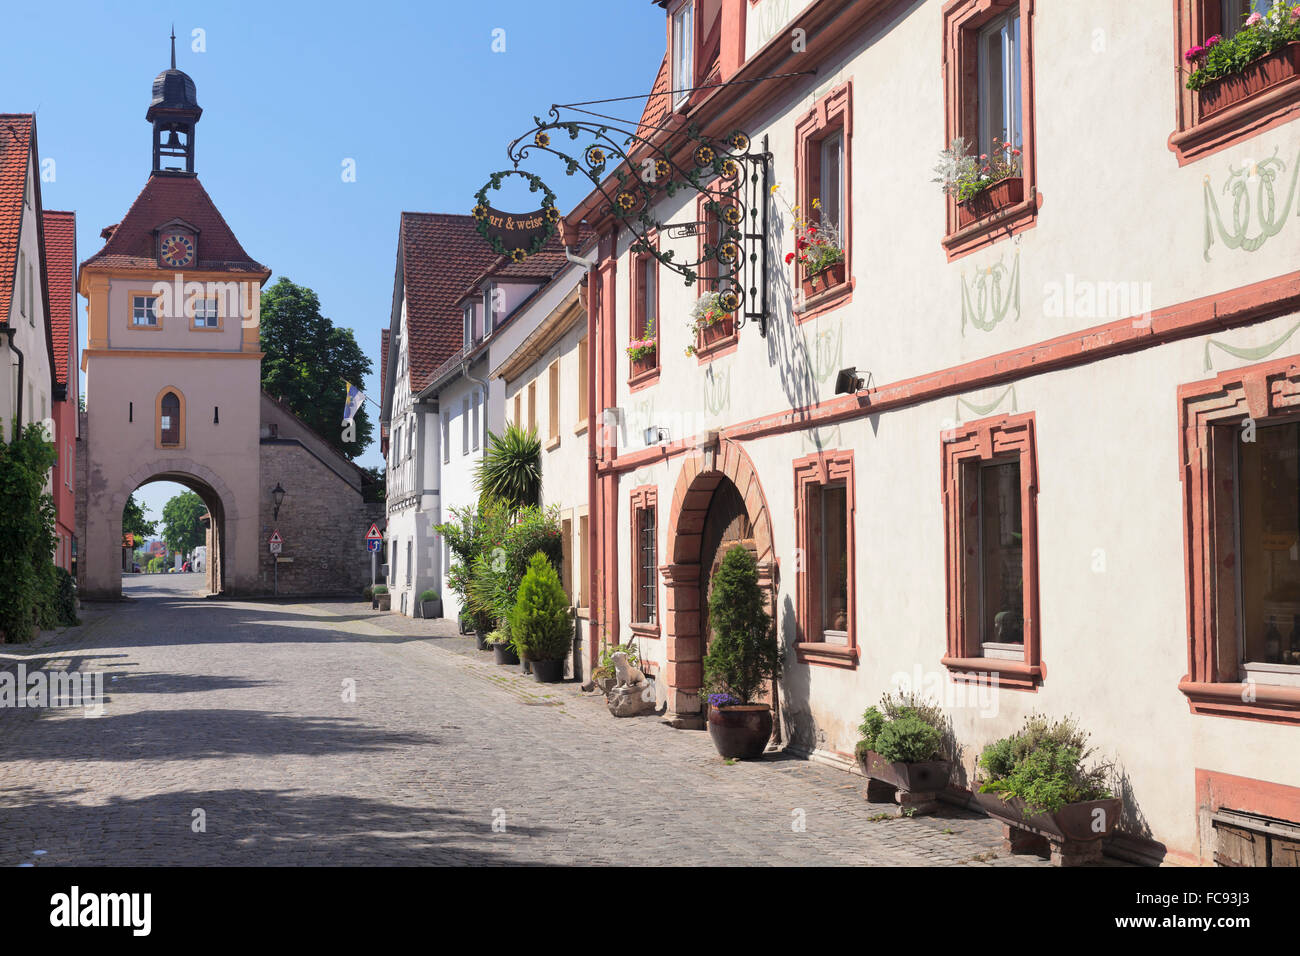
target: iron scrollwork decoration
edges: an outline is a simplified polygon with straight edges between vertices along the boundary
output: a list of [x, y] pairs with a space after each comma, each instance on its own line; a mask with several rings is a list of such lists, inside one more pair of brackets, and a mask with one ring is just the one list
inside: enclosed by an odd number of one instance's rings
[[[659, 146], [640, 135], [642, 124], [618, 119], [602, 125], [592, 121], [561, 119], [560, 107], [551, 107], [548, 122], [534, 116], [534, 127], [508, 145], [508, 154], [515, 172], [528, 178], [531, 189], [546, 189], [533, 175], [519, 172], [519, 165], [535, 151], [553, 154], [564, 166], [566, 175], [583, 174], [608, 203], [603, 211], [617, 219], [632, 235], [631, 252], [653, 256], [662, 266], [681, 276], [688, 287], [700, 280], [720, 296], [719, 306], [735, 316], [736, 329], [752, 319], [766, 335], [767, 304], [766, 221], [770, 152], [752, 150], [749, 135], [738, 129], [723, 138], [705, 136], [695, 124], [669, 134]], [[688, 188], [704, 196], [704, 221], [661, 224], [652, 213], [657, 203]], [[703, 235], [697, 256], [678, 257], [676, 249], [660, 249], [650, 235], [660, 233], [672, 239]], [[479, 192], [475, 214], [495, 215], [485, 201], [487, 185]], [[504, 173], [497, 173], [488, 185], [499, 186]], [[559, 148], [561, 142], [574, 144], [572, 154]]]
[[[538, 176], [516, 169], [495, 172], [475, 196], [476, 204], [473, 211], [478, 231], [498, 254], [508, 256], [517, 263], [540, 251], [556, 230], [560, 217], [555, 195]], [[488, 203], [488, 189], [499, 190], [506, 176], [519, 176], [527, 181], [531, 192], [543, 191], [543, 206], [535, 212], [520, 215], [502, 212]]]

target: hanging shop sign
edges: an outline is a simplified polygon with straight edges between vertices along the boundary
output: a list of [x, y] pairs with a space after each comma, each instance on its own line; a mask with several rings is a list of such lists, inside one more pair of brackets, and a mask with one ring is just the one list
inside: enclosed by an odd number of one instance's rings
[[[521, 262], [540, 251], [557, 229], [560, 215], [555, 203], [555, 195], [538, 176], [516, 169], [495, 172], [475, 196], [476, 204], [473, 211], [478, 231], [498, 254], [508, 256], [515, 262]], [[528, 182], [530, 192], [543, 192], [542, 207], [534, 211], [522, 214], [503, 211], [492, 205], [489, 199], [489, 191], [498, 191], [506, 177], [518, 176]]]

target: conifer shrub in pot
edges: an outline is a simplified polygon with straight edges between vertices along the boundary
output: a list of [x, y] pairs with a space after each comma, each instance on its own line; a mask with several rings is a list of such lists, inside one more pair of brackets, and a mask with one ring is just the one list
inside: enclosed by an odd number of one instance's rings
[[[1042, 714], [1031, 714], [1017, 733], [988, 745], [979, 758], [979, 788], [975, 797], [981, 808], [1005, 825], [1007, 848], [1013, 852], [1041, 851], [1043, 840], [1050, 846], [1052, 861], [1063, 866], [1099, 860], [1102, 840], [1110, 832], [1120, 812], [1120, 801], [1113, 796], [1107, 784], [1111, 769], [1110, 763], [1098, 762], [1086, 767], [1095, 750], [1087, 744], [1089, 735], [1070, 716], [1054, 722]], [[1014, 837], [1012, 830], [1024, 831], [1032, 840]]]
[[710, 735], [719, 754], [728, 759], [753, 759], [760, 758], [772, 733], [773, 722], [770, 704], [755, 702], [763, 693], [767, 682], [780, 677], [782, 657], [759, 581], [755, 558], [743, 545], [735, 545], [727, 553], [713, 578], [709, 609], [712, 638], [704, 664], [704, 683], [709, 690], [708, 723]]
[[[915, 694], [882, 695], [879, 705], [868, 708], [859, 729], [862, 736], [854, 750], [860, 767], [869, 779], [896, 789], [892, 797], [899, 804], [900, 812], [908, 815], [931, 812], [937, 808], [937, 793], [946, 787], [952, 765], [942, 755], [945, 723], [941, 709]], [[867, 797], [875, 796], [869, 785]]]
[[556, 682], [562, 680], [565, 661], [571, 648], [573, 627], [568, 600], [552, 563], [544, 552], [533, 554], [520, 586], [518, 596], [510, 621], [510, 630], [523, 654], [531, 663], [534, 675], [539, 682]]

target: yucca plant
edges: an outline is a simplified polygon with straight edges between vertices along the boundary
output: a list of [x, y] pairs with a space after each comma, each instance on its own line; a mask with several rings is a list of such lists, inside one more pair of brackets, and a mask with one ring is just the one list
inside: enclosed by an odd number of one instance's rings
[[476, 469], [475, 480], [480, 496], [496, 498], [515, 509], [539, 503], [541, 482], [540, 459], [541, 443], [534, 429], [526, 431], [511, 422], [500, 435], [489, 432], [486, 450]]

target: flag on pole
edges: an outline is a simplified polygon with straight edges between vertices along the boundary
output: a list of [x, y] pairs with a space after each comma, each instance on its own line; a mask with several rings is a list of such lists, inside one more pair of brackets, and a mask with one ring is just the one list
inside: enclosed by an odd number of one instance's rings
[[345, 382], [346, 388], [345, 401], [345, 405], [343, 413], [343, 420], [348, 421], [352, 421], [366, 399], [365, 394], [358, 388], [350, 383]]

